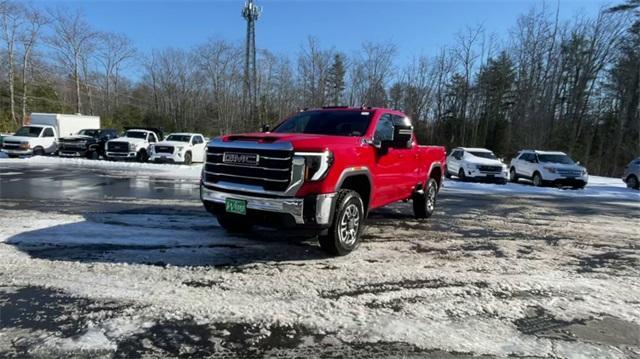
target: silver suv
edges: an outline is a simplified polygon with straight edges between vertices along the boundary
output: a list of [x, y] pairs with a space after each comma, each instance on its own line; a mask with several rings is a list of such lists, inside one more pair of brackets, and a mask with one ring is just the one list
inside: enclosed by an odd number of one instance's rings
[[627, 187], [635, 189], [640, 189], [640, 157], [633, 160], [629, 163], [625, 169], [624, 174], [622, 178], [627, 185]]

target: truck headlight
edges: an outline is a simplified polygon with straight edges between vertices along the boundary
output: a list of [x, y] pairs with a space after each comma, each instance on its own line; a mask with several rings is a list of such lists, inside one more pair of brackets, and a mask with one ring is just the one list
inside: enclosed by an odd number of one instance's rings
[[582, 176], [586, 176], [588, 173], [586, 169], [587, 168], [583, 168], [582, 171]]
[[155, 151], [155, 145], [150, 145], [149, 148], [149, 152], [152, 153]]
[[305, 181], [317, 181], [323, 179], [327, 174], [329, 169], [333, 162], [333, 156], [331, 152], [327, 150], [323, 152], [299, 152], [295, 153], [295, 157], [296, 156], [304, 158], [305, 164]]
[[555, 173], [557, 172], [556, 168], [552, 167], [543, 167], [543, 169], [550, 173]]
[[23, 149], [29, 149], [30, 147], [30, 143], [27, 141], [22, 141], [20, 144], [20, 148]]
[[180, 146], [176, 148], [177, 150], [177, 152], [182, 152], [184, 150], [184, 146]]
[[133, 143], [129, 143], [129, 151], [135, 151], [136, 149], [136, 145]]

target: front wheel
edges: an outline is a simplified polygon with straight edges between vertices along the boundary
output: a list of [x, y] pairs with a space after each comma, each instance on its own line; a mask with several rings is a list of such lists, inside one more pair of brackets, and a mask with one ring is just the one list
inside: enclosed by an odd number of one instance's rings
[[438, 185], [435, 179], [430, 178], [427, 183], [426, 189], [421, 193], [415, 192], [413, 199], [413, 206], [414, 214], [415, 218], [428, 218], [432, 215], [435, 210], [436, 203], [437, 199]]
[[451, 177], [450, 171], [449, 173], [447, 166], [446, 168], [445, 166], [445, 177], [448, 179], [452, 178]]
[[185, 155], [184, 160], [184, 164], [187, 165], [191, 165], [192, 163], [192, 156], [190, 152], [187, 152]]
[[533, 183], [533, 185], [537, 187], [541, 187], [543, 185], [543, 181], [541, 175], [537, 172], [535, 172], [532, 179]]
[[147, 162], [148, 160], [148, 155], [145, 150], [141, 150], [137, 153], [136, 158], [137, 162]]
[[512, 167], [510, 170], [510, 174], [509, 178], [511, 182], [515, 182], [514, 183], [518, 181], [518, 177], [515, 168]]
[[356, 249], [360, 242], [360, 237], [364, 224], [365, 211], [362, 199], [357, 192], [350, 190], [342, 190], [338, 192], [336, 203], [336, 208], [333, 220], [327, 234], [319, 237], [319, 242], [322, 249], [332, 255], [342, 256], [347, 254]]
[[626, 183], [628, 188], [637, 189], [635, 190], [640, 189], [640, 184], [638, 179], [635, 175], [631, 175], [627, 178]]
[[463, 168], [460, 168], [458, 172], [458, 178], [460, 181], [464, 181], [466, 180], [466, 176]]
[[36, 156], [44, 156], [45, 154], [45, 152], [43, 148], [41, 147], [36, 147], [33, 151], [33, 155]]

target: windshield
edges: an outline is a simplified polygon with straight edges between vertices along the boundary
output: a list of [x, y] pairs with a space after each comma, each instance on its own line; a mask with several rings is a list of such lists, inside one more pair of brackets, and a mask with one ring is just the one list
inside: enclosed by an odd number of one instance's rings
[[557, 154], [540, 154], [539, 153], [538, 158], [540, 162], [554, 163], [565, 164], [574, 164], [573, 160], [569, 157], [567, 155]]
[[343, 136], [363, 136], [368, 128], [371, 116], [369, 112], [351, 111], [340, 110], [342, 111], [309, 111], [300, 113], [284, 121], [271, 132], [278, 133], [298, 133]]
[[495, 155], [491, 152], [477, 151], [469, 151], [467, 152], [476, 157], [479, 157], [489, 159], [497, 159]]
[[124, 136], [124, 137], [135, 138], [145, 139], [146, 137], [146, 133], [141, 131], [127, 131]]
[[189, 135], [170, 135], [164, 140], [168, 141], [183, 142], [189, 142], [191, 138], [191, 136]]
[[92, 129], [83, 129], [78, 132], [78, 135], [83, 135], [93, 137], [98, 137], [100, 132], [100, 130]]
[[28, 126], [30, 127], [23, 127], [18, 130], [14, 135], [16, 136], [27, 137], [39, 137], [40, 134], [43, 128], [41, 127], [34, 127]]

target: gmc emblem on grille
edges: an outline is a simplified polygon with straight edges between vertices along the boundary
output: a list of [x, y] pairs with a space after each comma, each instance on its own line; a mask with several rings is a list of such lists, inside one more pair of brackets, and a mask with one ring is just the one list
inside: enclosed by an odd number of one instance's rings
[[226, 163], [236, 164], [249, 165], [257, 165], [259, 161], [259, 154], [238, 153], [228, 152], [224, 152], [223, 157], [223, 162]]

